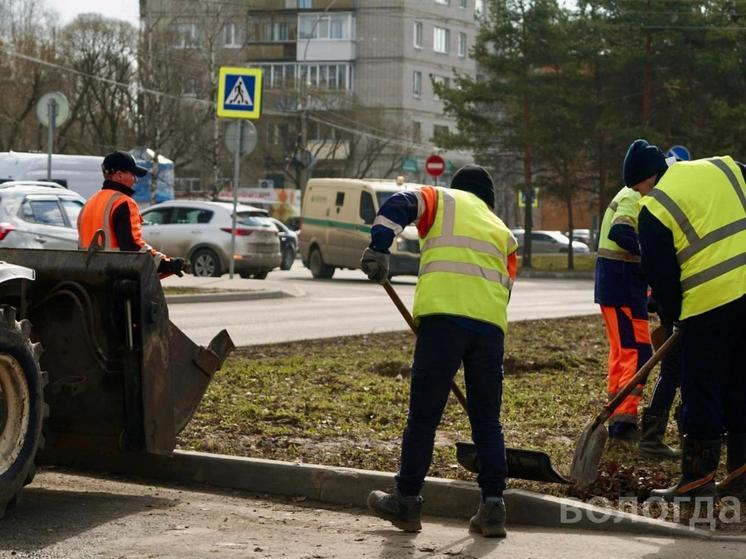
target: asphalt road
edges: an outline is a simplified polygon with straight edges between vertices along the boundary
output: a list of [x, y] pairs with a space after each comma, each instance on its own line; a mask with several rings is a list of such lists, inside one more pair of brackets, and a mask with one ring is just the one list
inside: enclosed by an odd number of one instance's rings
[[538, 559], [638, 559], [678, 559], [682, 557], [717, 559], [734, 559], [746, 556], [746, 544], [608, 534], [519, 527], [510, 527], [506, 540], [492, 540], [468, 533], [466, 522], [425, 516], [421, 534], [405, 534], [360, 509], [336, 507], [237, 492], [209, 492], [206, 487], [162, 486], [111, 479], [97, 479], [50, 471], [41, 473], [24, 492], [22, 503], [0, 522], [0, 559], [149, 558], [153, 559], [258, 558], [327, 559], [375, 558], [380, 559], [470, 559], [485, 558]]
[[[407, 327], [381, 287], [368, 281], [361, 271], [338, 270], [332, 280], [313, 280], [309, 272], [297, 260], [291, 271], [273, 271], [267, 280], [233, 280], [249, 288], [280, 289], [300, 296], [277, 299], [236, 302], [182, 304], [170, 306], [169, 312], [172, 321], [197, 343], [205, 345], [221, 328], [227, 328], [235, 343], [240, 346], [336, 336], [401, 330]], [[509, 307], [510, 321], [580, 315], [598, 313], [598, 308], [593, 302], [593, 282], [589, 280], [543, 280], [518, 278]], [[394, 278], [392, 283], [407, 306], [411, 309], [415, 282], [415, 277]], [[168, 285], [179, 284], [177, 279]]]

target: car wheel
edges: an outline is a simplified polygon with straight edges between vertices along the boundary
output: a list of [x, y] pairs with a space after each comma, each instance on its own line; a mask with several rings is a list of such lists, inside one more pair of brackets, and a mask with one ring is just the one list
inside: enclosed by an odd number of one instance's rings
[[331, 279], [334, 273], [335, 268], [324, 263], [321, 253], [318, 247], [314, 247], [311, 252], [309, 259], [309, 265], [313, 279]]
[[282, 250], [281, 270], [290, 270], [295, 259], [295, 252], [291, 246], [287, 246]]
[[44, 386], [46, 382], [46, 375], [40, 371], [38, 360], [41, 346], [30, 341], [29, 334], [31, 326], [28, 321], [16, 321], [16, 309], [4, 304], [0, 309], [0, 516], [18, 502], [19, 490], [34, 479], [36, 452], [43, 446], [42, 423], [48, 415], [49, 408], [44, 401]]
[[254, 279], [263, 280], [267, 277], [269, 272], [267, 271], [264, 271], [253, 274]]
[[222, 273], [220, 260], [217, 254], [211, 249], [203, 248], [194, 252], [191, 258], [192, 268], [192, 274], [201, 277], [220, 277]]

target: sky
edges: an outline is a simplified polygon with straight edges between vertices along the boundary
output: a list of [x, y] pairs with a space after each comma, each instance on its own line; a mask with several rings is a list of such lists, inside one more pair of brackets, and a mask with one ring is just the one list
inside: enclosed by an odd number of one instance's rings
[[70, 23], [78, 14], [85, 13], [98, 13], [110, 18], [126, 20], [135, 25], [138, 25], [139, 17], [139, 0], [45, 0], [45, 4], [60, 15], [62, 24]]

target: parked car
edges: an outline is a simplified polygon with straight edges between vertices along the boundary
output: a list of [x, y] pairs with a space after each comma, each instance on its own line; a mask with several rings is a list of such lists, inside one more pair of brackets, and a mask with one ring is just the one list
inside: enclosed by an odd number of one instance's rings
[[[197, 276], [209, 276], [218, 277], [228, 271], [231, 254], [231, 240], [233, 207], [232, 203], [189, 200], [173, 200], [154, 205], [142, 212], [143, 220], [143, 238], [152, 246], [170, 256], [188, 258], [192, 264], [192, 273]], [[281, 265], [280, 242], [278, 232], [265, 210], [241, 204], [237, 206], [236, 245], [233, 257], [235, 270], [241, 277], [263, 279], [267, 277], [268, 272]]]
[[269, 218], [278, 231], [281, 247], [281, 261], [280, 270], [289, 270], [294, 262], [298, 248], [298, 238], [296, 233], [280, 220], [273, 218]]
[[[579, 241], [585, 244], [590, 248], [592, 246], [593, 238], [592, 233], [590, 229], [573, 229], [573, 241]], [[562, 233], [569, 238], [569, 230]]]
[[[570, 239], [559, 231], [540, 230], [536, 230], [531, 232], [532, 253], [536, 254], [547, 253], [567, 253], [570, 245]], [[589, 253], [589, 247], [585, 244], [579, 241], [573, 241], [572, 245], [574, 253]], [[522, 248], [524, 244], [525, 232], [523, 229], [512, 229], [513, 233], [518, 241], [519, 248]]]
[[40, 181], [9, 181], [0, 184], [0, 247], [15, 248], [64, 249], [73, 250], [78, 248], [77, 217], [86, 201], [82, 196], [56, 183]]

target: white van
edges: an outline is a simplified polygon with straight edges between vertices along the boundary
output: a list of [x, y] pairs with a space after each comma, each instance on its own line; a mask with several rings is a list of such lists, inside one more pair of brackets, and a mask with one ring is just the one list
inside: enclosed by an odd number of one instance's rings
[[[388, 197], [397, 192], [419, 188], [419, 185], [405, 183], [401, 180], [355, 179], [330, 179], [319, 178], [309, 180], [304, 194], [299, 242], [301, 256], [304, 266], [310, 269], [314, 278], [331, 278], [336, 268], [358, 269], [362, 253], [370, 242], [370, 230], [378, 210]], [[417, 275], [419, 267], [419, 239], [416, 227], [408, 226], [398, 236], [391, 248], [390, 270], [392, 275]]]
[[[79, 194], [87, 199], [101, 187], [103, 180], [101, 169], [103, 157], [96, 156], [64, 155], [52, 154], [52, 175], [51, 180]], [[47, 164], [48, 156], [44, 153], [11, 152], [0, 152], [0, 181], [4, 182], [10, 180], [21, 181], [25, 180], [40, 181], [47, 181]]]
[[[52, 154], [52, 175], [51, 180], [79, 194], [87, 199], [100, 189], [104, 180], [101, 168], [103, 156]], [[48, 156], [44, 153], [0, 152], [0, 183], [8, 181], [46, 181]], [[174, 162], [159, 155], [159, 174], [155, 202], [160, 202], [174, 199]], [[150, 174], [138, 179], [134, 188], [135, 192], [133, 197], [142, 207], [150, 204]], [[151, 170], [153, 161], [145, 160], [141, 157], [135, 156], [137, 164]]]

